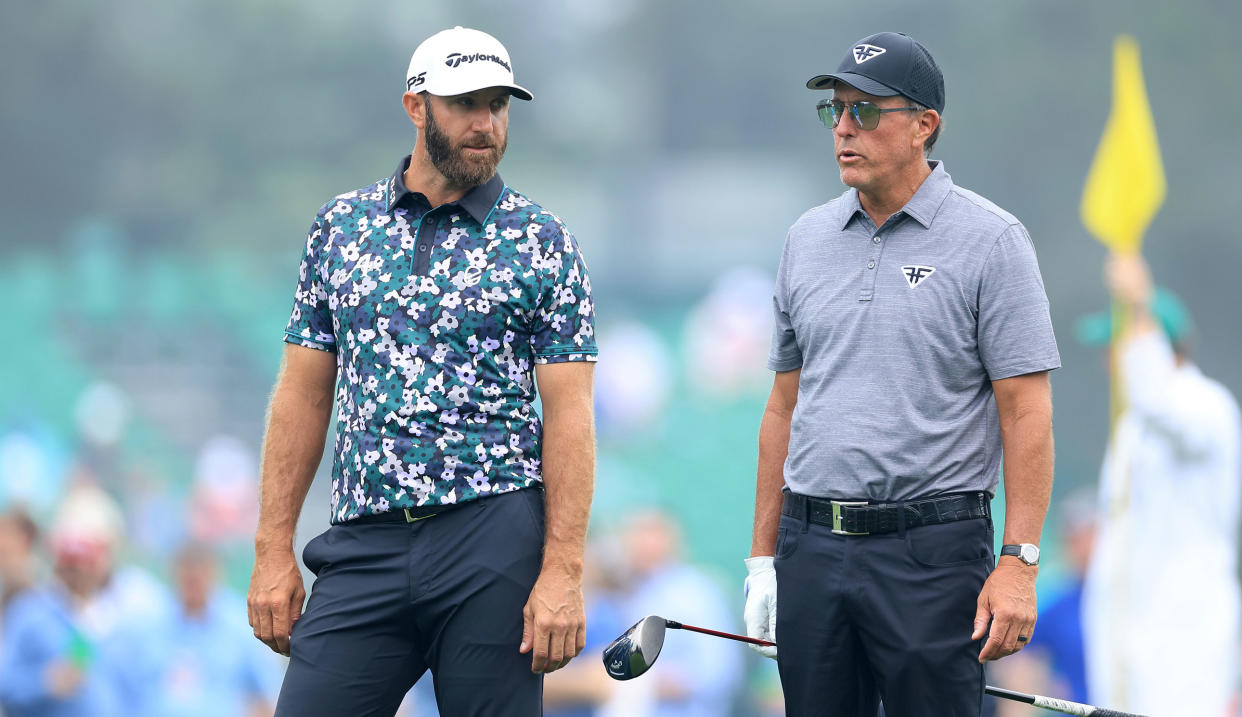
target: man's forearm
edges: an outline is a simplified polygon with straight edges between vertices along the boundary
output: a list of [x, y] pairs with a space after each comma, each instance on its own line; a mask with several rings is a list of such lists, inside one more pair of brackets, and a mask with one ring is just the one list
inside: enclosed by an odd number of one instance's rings
[[260, 512], [258, 529], [256, 533], [256, 549], [292, 547], [293, 536], [301, 509], [323, 453], [333, 400], [331, 392], [305, 392], [293, 387], [282, 373], [269, 407], [263, 450], [260, 484]]
[[1004, 454], [1005, 501], [1005, 523], [1003, 533], [1003, 543], [1039, 543], [1050, 498], [1053, 480], [1054, 450], [1050, 401], [1036, 400], [1014, 407], [1001, 415], [1001, 430]]
[[581, 576], [584, 547], [594, 486], [595, 458], [595, 434], [591, 398], [588, 394], [545, 413], [542, 455], [543, 478], [545, 490], [545, 521], [546, 529], [543, 566], [561, 569], [574, 576]]
[[769, 556], [774, 554], [782, 500], [781, 490], [784, 484], [783, 467], [787, 455], [790, 429], [789, 417], [780, 415], [769, 408], [765, 410], [760, 429], [754, 522], [753, 527], [751, 556]]
[[769, 556], [774, 555], [776, 545], [782, 500], [781, 490], [784, 485], [784, 465], [787, 457], [793, 414], [797, 399], [797, 393], [800, 370], [786, 372], [778, 372], [762, 418], [759, 434], [759, 455], [757, 468], [755, 510], [752, 540], [751, 556]]

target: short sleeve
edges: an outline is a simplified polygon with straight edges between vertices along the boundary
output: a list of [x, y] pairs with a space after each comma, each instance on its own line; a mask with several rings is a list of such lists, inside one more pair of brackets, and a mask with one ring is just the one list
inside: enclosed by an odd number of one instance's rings
[[536, 364], [578, 361], [595, 361], [598, 353], [594, 327], [594, 309], [590, 282], [585, 262], [575, 239], [559, 222], [554, 221], [544, 227], [552, 239], [543, 245], [543, 253], [532, 258], [535, 270], [539, 273], [541, 291], [533, 322], [531, 342]]
[[996, 380], [1058, 368], [1061, 364], [1050, 317], [1048, 301], [1031, 239], [1021, 224], [1013, 224], [998, 238], [983, 266], [979, 287], [977, 337], [980, 357], [990, 379]]
[[771, 344], [767, 368], [778, 372], [791, 371], [802, 367], [803, 357], [798, 344], [791, 318], [791, 311], [789, 291], [790, 255], [790, 240], [787, 235], [778, 271], [773, 298], [773, 314], [774, 320]]
[[325, 250], [329, 234], [327, 221], [321, 211], [310, 228], [299, 271], [299, 276], [292, 312], [284, 333], [285, 342], [323, 351], [336, 352], [336, 343], [322, 258]]

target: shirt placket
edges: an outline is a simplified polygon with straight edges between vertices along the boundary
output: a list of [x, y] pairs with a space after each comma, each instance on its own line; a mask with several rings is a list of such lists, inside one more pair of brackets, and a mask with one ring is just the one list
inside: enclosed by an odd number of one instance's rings
[[442, 213], [438, 211], [438, 207], [424, 213], [419, 219], [415, 228], [415, 238], [411, 274], [415, 276], [425, 276], [429, 274], [432, 253], [436, 231], [439, 225]]
[[863, 252], [865, 257], [859, 296], [859, 301], [871, 301], [874, 296], [877, 276], [883, 250], [883, 230], [875, 228], [873, 223], [864, 220], [861, 225], [866, 229], [867, 243], [867, 251]]

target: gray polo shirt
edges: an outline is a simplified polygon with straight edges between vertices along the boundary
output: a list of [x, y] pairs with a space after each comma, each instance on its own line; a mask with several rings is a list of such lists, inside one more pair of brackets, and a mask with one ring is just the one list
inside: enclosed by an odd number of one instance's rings
[[998, 483], [1002, 447], [991, 381], [1058, 368], [1060, 361], [1031, 237], [1014, 217], [973, 192], [955, 186], [941, 163], [932, 161], [933, 170], [909, 202], [878, 229], [862, 209], [855, 189], [804, 214], [787, 232], [774, 295], [775, 325], [768, 367], [778, 372], [802, 368], [784, 476], [791, 491], [814, 496], [892, 501], [957, 491], [982, 490], [994, 495]]

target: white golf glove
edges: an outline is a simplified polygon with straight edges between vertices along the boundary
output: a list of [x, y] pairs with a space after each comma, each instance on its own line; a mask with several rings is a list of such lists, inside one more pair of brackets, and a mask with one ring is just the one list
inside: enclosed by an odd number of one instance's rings
[[[744, 618], [748, 637], [775, 642], [777, 581], [772, 556], [757, 556], [745, 560], [749, 573], [744, 583], [745, 599]], [[777, 647], [753, 645], [748, 646], [763, 656], [773, 659], [777, 659]]]

